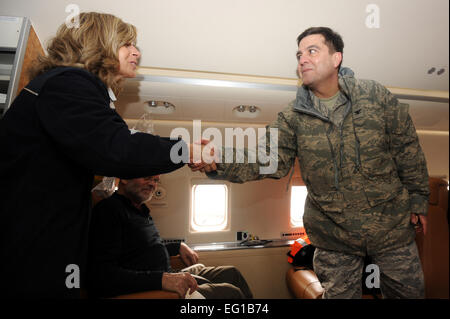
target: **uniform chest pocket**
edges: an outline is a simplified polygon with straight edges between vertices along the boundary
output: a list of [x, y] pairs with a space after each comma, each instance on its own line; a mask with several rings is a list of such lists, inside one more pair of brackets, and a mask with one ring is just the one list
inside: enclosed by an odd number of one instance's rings
[[388, 151], [388, 141], [383, 113], [380, 113], [379, 108], [376, 108], [377, 112], [372, 108], [358, 108], [353, 111], [353, 119], [354, 131], [359, 145], [361, 160], [364, 157], [368, 159], [378, 157], [379, 153]]
[[353, 123], [356, 137], [358, 142], [359, 150], [359, 157], [361, 161], [361, 165], [363, 172], [371, 179], [378, 179], [380, 178], [390, 180], [395, 172], [395, 165], [389, 151], [388, 139], [385, 126], [384, 113], [379, 107], [371, 106], [371, 107], [355, 109], [353, 112]]

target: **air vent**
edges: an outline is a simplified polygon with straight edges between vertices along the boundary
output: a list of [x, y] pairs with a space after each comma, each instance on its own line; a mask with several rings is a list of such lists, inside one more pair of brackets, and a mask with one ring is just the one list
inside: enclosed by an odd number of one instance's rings
[[434, 67], [430, 68], [427, 72], [428, 74], [432, 74], [436, 71], [437, 71], [436, 74], [439, 75], [443, 74], [445, 72], [445, 68], [440, 68], [438, 71], [436, 67]]
[[165, 200], [166, 196], [167, 193], [164, 187], [163, 187], [159, 185], [158, 186], [153, 196], [151, 201], [149, 203], [150, 206], [153, 207], [167, 207], [168, 205], [168, 203], [166, 199]]

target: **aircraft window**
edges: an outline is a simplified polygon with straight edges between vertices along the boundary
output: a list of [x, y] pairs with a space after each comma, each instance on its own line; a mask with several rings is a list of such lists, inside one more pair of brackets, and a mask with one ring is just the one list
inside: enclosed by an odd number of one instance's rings
[[194, 231], [204, 232], [209, 231], [218, 231], [226, 229], [228, 221], [227, 214], [228, 190], [226, 184], [210, 184], [206, 185], [193, 185], [192, 192], [192, 211], [191, 226]]
[[303, 227], [303, 218], [304, 208], [307, 192], [306, 186], [292, 186], [291, 191], [291, 202], [290, 217], [291, 225], [295, 227]]

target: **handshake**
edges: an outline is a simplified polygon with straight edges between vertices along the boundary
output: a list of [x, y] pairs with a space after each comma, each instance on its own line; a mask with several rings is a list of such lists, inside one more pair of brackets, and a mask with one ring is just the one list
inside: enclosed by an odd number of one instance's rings
[[199, 142], [194, 142], [193, 144], [189, 144], [189, 166], [193, 172], [198, 171], [204, 173], [208, 173], [217, 170], [216, 162], [219, 162], [218, 155], [216, 150], [214, 144], [207, 140], [203, 139]]

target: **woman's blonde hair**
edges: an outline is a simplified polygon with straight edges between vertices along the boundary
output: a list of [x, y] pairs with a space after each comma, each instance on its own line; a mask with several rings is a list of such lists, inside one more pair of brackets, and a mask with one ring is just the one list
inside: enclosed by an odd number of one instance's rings
[[137, 33], [135, 26], [124, 22], [120, 19], [110, 14], [106, 14], [94, 12], [79, 13], [79, 27], [69, 27], [65, 24], [61, 25], [58, 30], [55, 37], [51, 39], [47, 47], [48, 55], [39, 57], [35, 67], [30, 70], [30, 74], [32, 78], [47, 71], [52, 68], [59, 66], [70, 66], [83, 68], [96, 75], [109, 87], [117, 94], [120, 92], [120, 78], [118, 78], [120, 66], [118, 55], [119, 48], [125, 45], [136, 43]]

